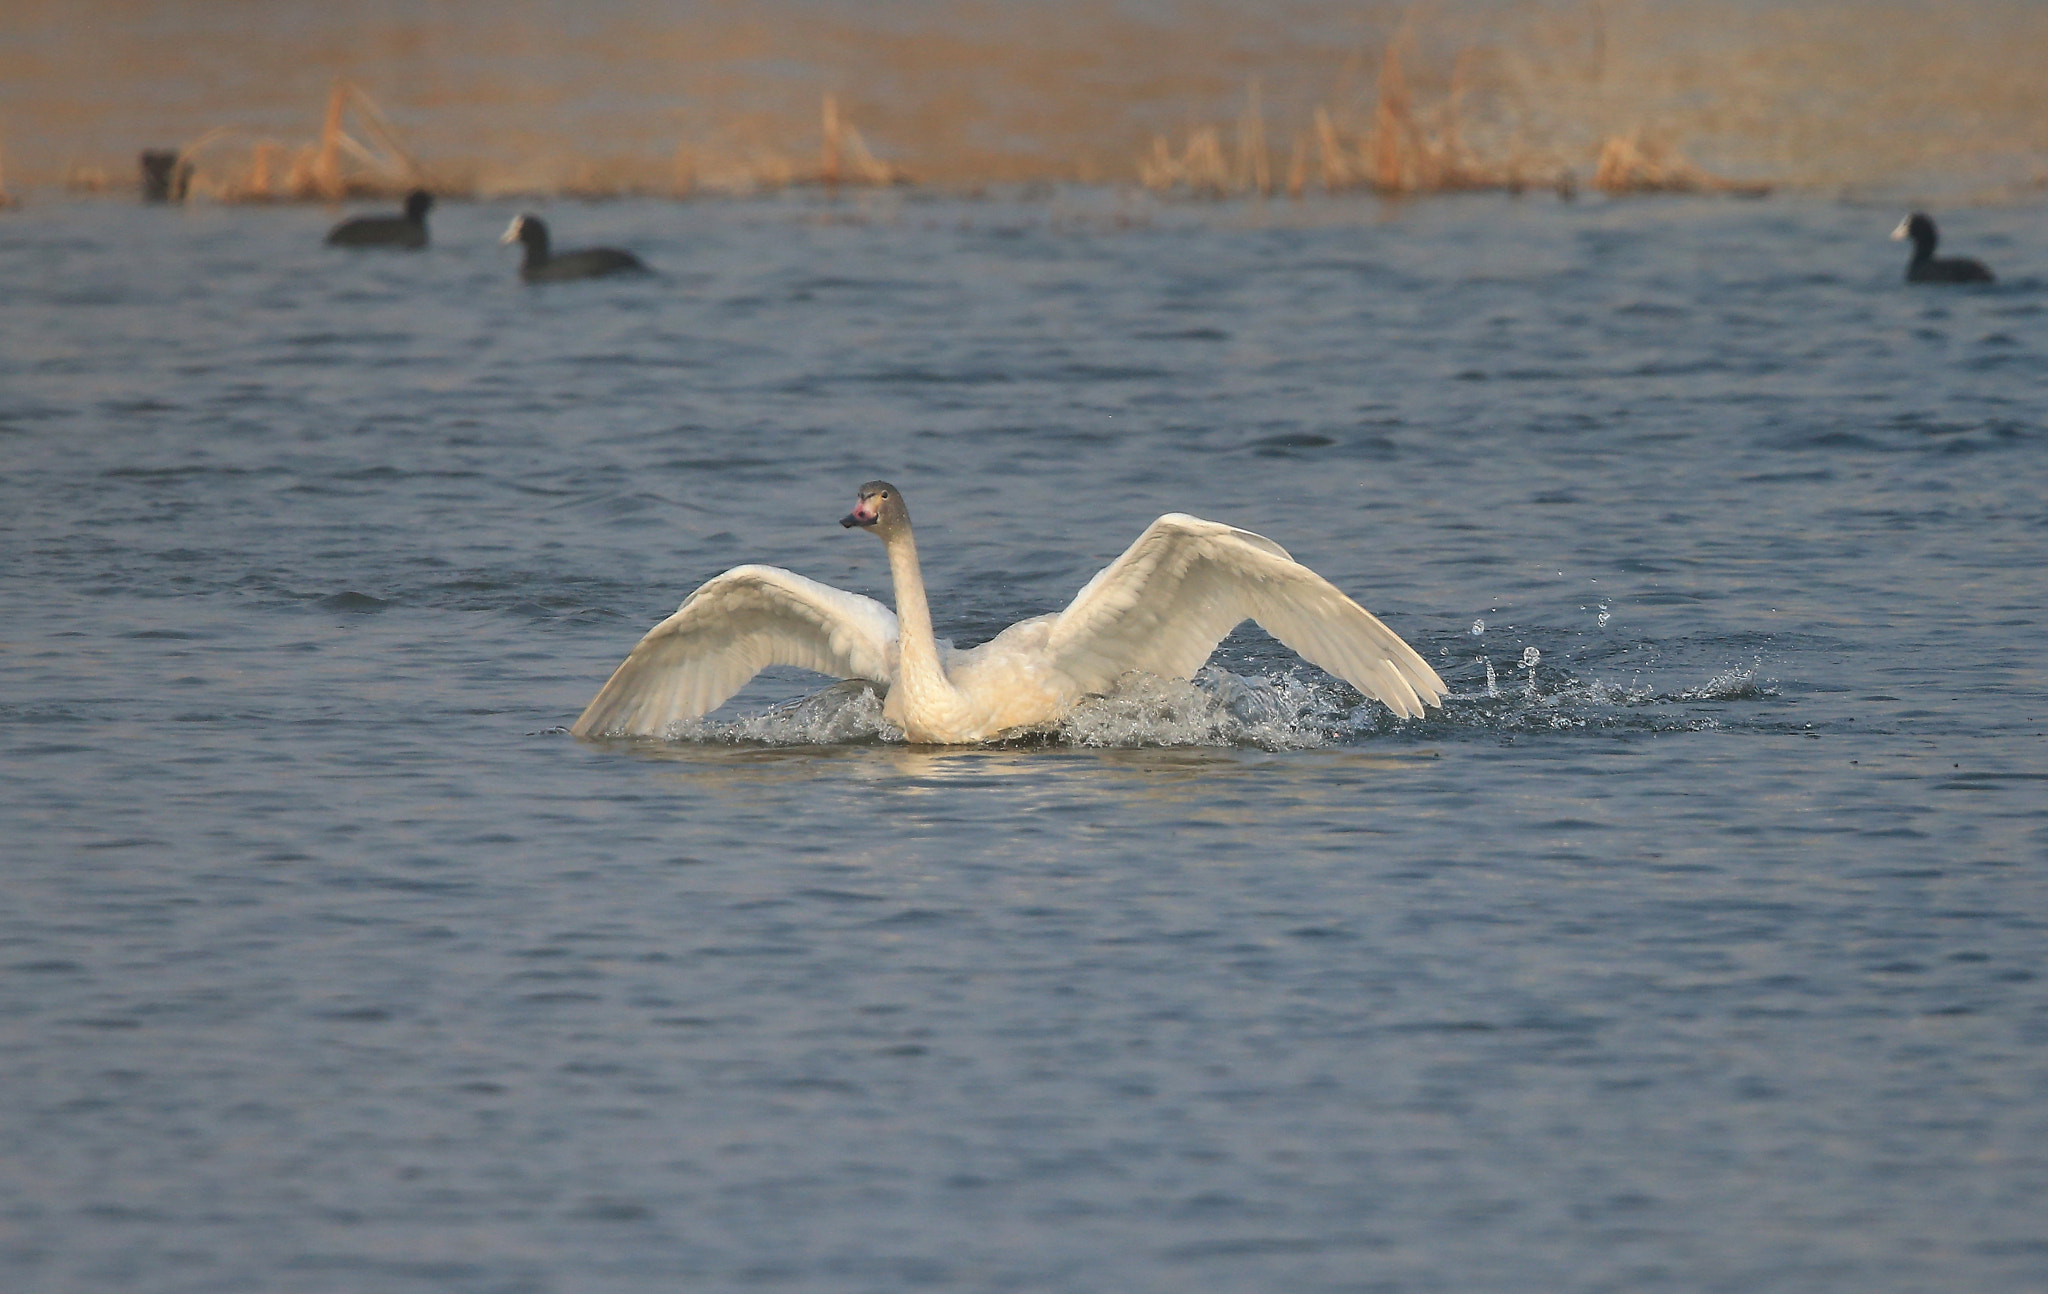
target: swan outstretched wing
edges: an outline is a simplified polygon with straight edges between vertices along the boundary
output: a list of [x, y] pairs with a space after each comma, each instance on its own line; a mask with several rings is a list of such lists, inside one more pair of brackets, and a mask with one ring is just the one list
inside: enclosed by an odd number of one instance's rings
[[1117, 560], [1096, 575], [1060, 614], [1049, 633], [1048, 650], [1055, 663], [1088, 692], [1106, 691], [1123, 672], [1137, 670], [1180, 679], [1191, 676], [1238, 623], [1251, 618], [1289, 648], [1405, 717], [1423, 715], [1425, 706], [1439, 703], [1446, 688], [1436, 673], [1407, 643], [1349, 597], [1264, 536], [1176, 512], [1158, 518]]
[[734, 568], [706, 583], [643, 637], [570, 729], [577, 736], [658, 735], [674, 722], [696, 718], [714, 710], [762, 670], [772, 665], [789, 665], [843, 678], [862, 678], [886, 685], [892, 681], [898, 628], [895, 615], [881, 603], [775, 567], [751, 565]]

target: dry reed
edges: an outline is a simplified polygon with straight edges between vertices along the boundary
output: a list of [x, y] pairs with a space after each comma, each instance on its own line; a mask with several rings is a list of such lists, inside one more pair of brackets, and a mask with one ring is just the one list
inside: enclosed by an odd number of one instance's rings
[[[1382, 51], [1370, 121], [1362, 128], [1348, 128], [1339, 112], [1322, 103], [1311, 110], [1307, 127], [1293, 135], [1283, 187], [1290, 197], [1303, 197], [1313, 176], [1325, 193], [1366, 190], [1389, 197], [1487, 189], [1520, 190], [1534, 183], [1567, 183], [1555, 167], [1545, 179], [1531, 180], [1542, 166], [1519, 154], [1486, 161], [1464, 142], [1460, 118], [1470, 81], [1483, 60], [1472, 50], [1461, 51], [1455, 61], [1447, 93], [1441, 102], [1420, 109], [1405, 70], [1409, 35], [1405, 31]], [[1193, 125], [1178, 151], [1165, 137], [1155, 137], [1150, 151], [1135, 164], [1139, 182], [1153, 191], [1211, 198], [1271, 194], [1273, 185], [1258, 83], [1253, 81], [1238, 125], [1234, 160], [1227, 158], [1217, 126]]]
[[827, 93], [821, 98], [817, 163], [805, 164], [798, 154], [761, 141], [739, 148], [702, 142], [679, 144], [673, 159], [673, 191], [678, 197], [700, 192], [729, 195], [768, 192], [791, 187], [888, 187], [913, 183], [907, 170], [876, 157], [863, 136], [842, 111], [837, 96]]
[[1226, 151], [1221, 130], [1213, 126], [1193, 127], [1177, 155], [1165, 137], [1154, 137], [1152, 151], [1137, 160], [1138, 179], [1145, 187], [1162, 192], [1183, 192], [1202, 197], [1219, 198], [1248, 193], [1264, 196], [1272, 193], [1272, 174], [1258, 80], [1248, 85], [1245, 109], [1236, 123], [1234, 148]]
[[[1431, 76], [1411, 12], [1377, 53], [1367, 95], [1342, 94], [1349, 70], [1325, 101], [1294, 106], [1285, 167], [1276, 174], [1262, 82], [1252, 77], [1233, 125], [1191, 123], [1179, 145], [1160, 135], [1135, 162], [1136, 180], [1152, 191], [1215, 198], [1284, 192], [1298, 199], [1314, 184], [1329, 193], [1360, 191], [1399, 196], [1550, 185], [1569, 193], [1573, 176], [1558, 152], [1530, 148], [1528, 138], [1558, 137], [1557, 120], [1603, 115], [1599, 83], [1608, 63], [1604, 10], [1591, 9], [1592, 59], [1579, 98], [1556, 92], [1573, 74], [1568, 57], [1546, 66], [1529, 41], [1513, 44], [1492, 33], [1456, 47], [1446, 76]], [[427, 176], [369, 93], [343, 77], [331, 82], [317, 137], [295, 141], [255, 136], [235, 127], [208, 130], [177, 151], [177, 166], [193, 193], [227, 202], [330, 201], [346, 197], [394, 196], [423, 183], [444, 194], [479, 192], [475, 174]], [[711, 138], [686, 138], [664, 162], [629, 153], [600, 157], [562, 153], [530, 158], [490, 184], [492, 194], [537, 193], [599, 198], [635, 194], [751, 193], [795, 186], [889, 186], [911, 182], [904, 168], [878, 158], [834, 94], [820, 100], [815, 162], [785, 140]], [[1603, 132], [1592, 182], [1605, 193], [1763, 191], [1713, 175], [1640, 132]], [[1584, 46], [1583, 27], [1534, 41], [1534, 48]], [[1101, 173], [1083, 158], [1071, 166], [1077, 179]], [[77, 184], [99, 188], [104, 177], [79, 173]]]
[[[1558, 48], [1590, 47], [1591, 55], [1574, 71], [1568, 55], [1545, 67], [1530, 51], [1469, 44], [1457, 48], [1437, 89], [1425, 93], [1410, 74], [1418, 43], [1412, 13], [1380, 51], [1369, 98], [1363, 108], [1347, 108], [1341, 88], [1349, 78], [1348, 66], [1334, 99], [1310, 106], [1303, 126], [1293, 132], [1283, 187], [1289, 197], [1302, 198], [1313, 184], [1329, 194], [1362, 191], [1393, 197], [1489, 190], [1519, 192], [1542, 186], [1570, 198], [1578, 185], [1571, 163], [1557, 147], [1532, 147], [1528, 140], [1571, 136], [1571, 115], [1603, 116], [1599, 83], [1609, 62], [1605, 20], [1597, 4], [1588, 28], [1559, 35]], [[1265, 195], [1272, 191], [1258, 87], [1254, 81], [1238, 128], [1235, 162], [1226, 156], [1219, 127], [1195, 122], [1178, 148], [1158, 135], [1134, 164], [1139, 183], [1155, 192], [1205, 198]], [[1701, 193], [1762, 196], [1771, 186], [1723, 178], [1694, 165], [1675, 149], [1636, 130], [1604, 135], [1596, 157], [1579, 153], [1594, 169], [1593, 186], [1608, 194]], [[1576, 95], [1555, 90], [1577, 84]]]
[[876, 159], [866, 145], [859, 131], [841, 117], [835, 95], [827, 93], [823, 98], [821, 117], [821, 161], [815, 182], [831, 187], [847, 184], [871, 186], [886, 186], [909, 183], [907, 174]]
[[[50, 184], [129, 193], [138, 148], [194, 140], [209, 194], [275, 198], [402, 186], [401, 169], [351, 98], [334, 130], [324, 130], [331, 71], [351, 76], [376, 96], [439, 193], [738, 193], [793, 184], [875, 182], [844, 131], [854, 122], [881, 169], [966, 193], [1009, 184], [1148, 182], [1170, 192], [1426, 191], [1552, 183], [1569, 168], [1589, 184], [1611, 139], [1655, 140], [1683, 150], [1701, 172], [1827, 191], [1884, 189], [2030, 201], [2048, 149], [2048, 82], [2034, 67], [2048, 35], [2048, 7], [2035, 0], [1972, 0], [1968, 23], [1918, 0], [1815, 0], [1801, 5], [1627, 0], [1433, 0], [1403, 21], [1411, 0], [1292, 0], [1273, 6], [1047, 0], [1041, 5], [932, 4], [879, 20], [863, 7], [765, 0], [611, 6], [565, 27], [552, 7], [458, 0], [423, 6], [294, 6], [275, 23], [205, 24], [188, 32], [132, 20], [139, 0], [76, 0], [30, 7], [35, 41], [0, 40], [0, 81], [7, 84], [9, 192]], [[1674, 166], [1619, 168], [1619, 149], [1606, 169], [1638, 187], [1712, 185]], [[837, 90], [837, 159], [819, 109], [825, 88]], [[384, 161], [365, 166], [339, 137], [344, 134]]]
[[[221, 202], [330, 201], [342, 198], [395, 197], [423, 184], [444, 195], [476, 195], [479, 186], [447, 173], [430, 177], [407, 149], [377, 104], [359, 85], [339, 77], [331, 85], [318, 138], [297, 143], [247, 135], [236, 127], [209, 130], [178, 151], [178, 164], [192, 168], [191, 191]], [[493, 195], [525, 194], [599, 199], [626, 196], [689, 196], [695, 192], [746, 193], [809, 185], [829, 187], [893, 186], [911, 182], [905, 170], [879, 158], [830, 93], [822, 98], [817, 161], [808, 165], [782, 149], [758, 145], [738, 152], [679, 143], [665, 168], [634, 156], [579, 158], [558, 171], [541, 158], [520, 182], [492, 186]]]
[[318, 139], [293, 145], [266, 137], [246, 141], [247, 161], [221, 156], [227, 147], [244, 139], [244, 132], [231, 126], [211, 129], [178, 150], [178, 166], [191, 168], [190, 191], [224, 202], [331, 201], [349, 197], [393, 197], [427, 182], [422, 170], [401, 142], [379, 107], [362, 88], [344, 78], [335, 78], [330, 86]]
[[1734, 181], [1708, 173], [1685, 159], [1677, 150], [1659, 141], [1645, 139], [1639, 131], [1609, 138], [1602, 147], [1592, 182], [1595, 188], [1610, 194], [1675, 193], [1722, 193], [1746, 197], [1763, 197], [1771, 191], [1768, 184]]

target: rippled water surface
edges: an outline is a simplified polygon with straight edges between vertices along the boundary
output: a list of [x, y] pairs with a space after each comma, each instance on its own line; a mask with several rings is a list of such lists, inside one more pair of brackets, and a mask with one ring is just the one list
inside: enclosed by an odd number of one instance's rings
[[[1906, 289], [1890, 211], [1811, 200], [1164, 207], [1078, 190], [1030, 200], [789, 199], [549, 207], [558, 243], [633, 246], [658, 277], [527, 289], [494, 239], [512, 208], [445, 204], [424, 255], [351, 255], [319, 245], [332, 211], [43, 203], [0, 217], [0, 836], [0, 1282], [10, 1291], [1206, 1290], [2014, 1290], [2048, 1285], [2048, 768], [2041, 630], [2048, 599], [2048, 276], [2039, 208], [1951, 212], [1947, 242], [2000, 270], [1994, 289]], [[835, 524], [860, 481], [880, 475], [911, 497], [941, 631], [967, 643], [1062, 602], [1159, 512], [1186, 510], [1267, 533], [1367, 604], [1436, 664], [1454, 692], [1440, 716], [1402, 724], [1248, 629], [1193, 684], [1145, 686], [1089, 705], [1053, 742], [952, 751], [904, 746], [821, 679], [772, 672], [686, 742], [582, 744], [563, 730], [641, 631], [721, 568], [761, 560], [886, 598], [880, 546]]]

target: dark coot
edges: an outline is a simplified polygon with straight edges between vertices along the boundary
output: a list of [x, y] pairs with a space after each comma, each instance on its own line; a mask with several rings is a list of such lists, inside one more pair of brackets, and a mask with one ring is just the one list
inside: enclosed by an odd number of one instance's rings
[[532, 214], [521, 214], [513, 219], [500, 241], [504, 243], [520, 242], [525, 249], [520, 275], [526, 282], [552, 282], [605, 276], [625, 272], [648, 272], [648, 267], [631, 252], [603, 247], [551, 254], [548, 230], [544, 222]]
[[1915, 212], [1900, 222], [1891, 235], [1894, 240], [1912, 239], [1914, 246], [1914, 253], [1904, 274], [1907, 282], [1946, 283], [1994, 282], [1994, 276], [1984, 264], [1972, 258], [1938, 258], [1934, 255], [1939, 235], [1934, 223], [1925, 213]]
[[415, 250], [427, 247], [428, 235], [425, 219], [434, 202], [432, 195], [424, 189], [415, 189], [407, 195], [403, 215], [366, 216], [349, 219], [335, 226], [324, 239], [328, 245], [364, 248]]

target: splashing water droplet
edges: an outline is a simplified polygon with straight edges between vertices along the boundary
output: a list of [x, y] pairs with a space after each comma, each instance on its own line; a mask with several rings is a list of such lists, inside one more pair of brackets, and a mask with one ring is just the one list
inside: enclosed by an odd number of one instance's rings
[[1485, 633], [1486, 627], [1485, 621], [1481, 618], [1476, 618], [1471, 625], [1470, 632], [1473, 636], [1481, 636]]
[[1611, 612], [1606, 605], [1602, 605], [1599, 610], [1596, 620], [1597, 625], [1603, 627], [1607, 625], [1611, 618]]
[[1489, 658], [1482, 657], [1482, 661], [1485, 667], [1486, 683], [1486, 695], [1491, 698], [1499, 696], [1495, 671]]
[[1541, 651], [1533, 647], [1526, 647], [1523, 653], [1521, 663], [1524, 667], [1532, 669], [1541, 659]]

